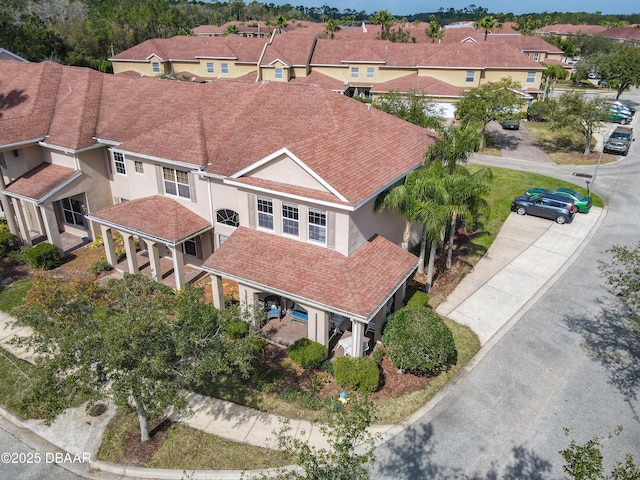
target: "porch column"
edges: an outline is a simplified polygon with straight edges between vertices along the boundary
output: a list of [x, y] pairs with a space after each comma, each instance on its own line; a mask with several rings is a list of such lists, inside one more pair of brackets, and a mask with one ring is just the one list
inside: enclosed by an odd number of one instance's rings
[[14, 199], [15, 205], [15, 210], [19, 226], [20, 234], [22, 238], [25, 245], [29, 246], [33, 245], [28, 224], [25, 217], [23, 201], [19, 199]]
[[39, 216], [41, 216], [48, 242], [58, 247], [62, 252], [62, 245], [61, 238], [53, 204], [51, 203], [39, 206]]
[[129, 273], [133, 274], [137, 274], [139, 272], [139, 268], [136, 253], [135, 240], [133, 235], [125, 233], [122, 233], [126, 254]]
[[183, 253], [180, 247], [174, 246], [170, 248], [172, 255], [175, 281], [177, 290], [181, 290], [185, 285], [184, 262], [183, 257]]
[[[16, 222], [16, 214], [11, 200], [8, 196], [4, 194], [0, 194], [0, 200], [10, 232], [19, 237], [20, 237], [20, 232], [18, 226]], [[0, 179], [2, 179], [2, 175], [0, 173]]]
[[224, 309], [224, 296], [221, 276], [211, 274], [212, 298], [214, 307], [220, 310]]
[[327, 347], [328, 347], [329, 343], [328, 313], [322, 310], [312, 309], [305, 306], [308, 312], [308, 326], [307, 324], [308, 331], [307, 335], [309, 339], [313, 340]]
[[115, 252], [113, 237], [111, 228], [101, 225], [101, 229], [106, 256], [108, 264], [114, 267], [117, 263], [117, 258]]
[[352, 350], [354, 358], [358, 357], [362, 357], [364, 353], [363, 348], [364, 337], [363, 335], [364, 331], [363, 324], [356, 320], [352, 319], [352, 329], [353, 343]]
[[162, 277], [158, 247], [156, 242], [148, 240], [147, 242], [147, 249], [149, 257], [151, 270], [151, 276], [154, 281], [159, 282], [161, 281]]

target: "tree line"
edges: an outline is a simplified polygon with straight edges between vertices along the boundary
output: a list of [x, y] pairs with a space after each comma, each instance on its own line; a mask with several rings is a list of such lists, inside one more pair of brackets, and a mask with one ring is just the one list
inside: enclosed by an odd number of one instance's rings
[[[0, 0], [0, 46], [31, 61], [50, 60], [69, 65], [90, 67], [105, 71], [110, 69], [108, 58], [150, 38], [166, 38], [178, 35], [189, 35], [198, 25], [222, 25], [230, 21], [261, 21], [273, 22], [279, 17], [289, 21], [304, 20], [326, 22], [331, 20], [340, 25], [355, 25], [364, 21], [374, 23], [384, 11], [370, 13], [351, 9], [340, 10], [326, 5], [319, 7], [265, 4], [254, 1], [246, 3], [242, 0], [230, 0], [226, 2], [211, 2], [180, 0], [53, 0], [45, 2], [33, 0]], [[492, 15], [497, 22], [516, 21], [522, 33], [527, 33], [538, 27], [552, 23], [582, 23], [612, 25], [640, 22], [640, 15], [610, 15], [578, 13], [550, 13], [521, 15], [499, 13]], [[386, 12], [389, 17], [401, 22], [434, 21], [443, 26], [456, 21], [477, 21], [489, 15], [487, 9], [471, 5], [462, 9], [440, 8], [437, 12], [421, 13], [397, 19]], [[389, 31], [389, 39], [396, 41], [409, 41], [405, 31]]]

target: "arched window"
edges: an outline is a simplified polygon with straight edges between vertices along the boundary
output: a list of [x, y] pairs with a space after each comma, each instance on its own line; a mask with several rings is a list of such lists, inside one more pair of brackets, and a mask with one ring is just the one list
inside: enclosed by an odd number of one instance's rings
[[221, 209], [216, 211], [216, 222], [226, 225], [237, 227], [239, 226], [239, 217], [238, 213], [232, 210], [226, 209]]

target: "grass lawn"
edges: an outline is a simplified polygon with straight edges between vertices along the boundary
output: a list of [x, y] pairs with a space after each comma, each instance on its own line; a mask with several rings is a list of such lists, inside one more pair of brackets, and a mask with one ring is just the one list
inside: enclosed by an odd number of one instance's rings
[[[278, 467], [290, 464], [291, 460], [281, 452], [231, 441], [178, 424], [172, 424], [166, 432], [162, 432], [163, 440], [159, 448], [150, 448], [149, 457], [144, 466], [151, 468], [214, 470], [249, 470]], [[127, 446], [132, 427], [137, 425], [137, 415], [133, 412], [125, 412], [120, 408], [110, 425], [98, 455], [99, 460], [114, 462], [124, 462], [130, 453]], [[135, 437], [139, 435], [138, 429], [135, 433]]]
[[32, 282], [31, 280], [25, 280], [16, 282], [6, 287], [0, 287], [0, 311], [10, 312], [14, 308], [23, 304], [27, 292], [31, 286]]
[[[591, 152], [586, 158], [583, 153], [585, 146], [585, 137], [574, 130], [569, 128], [565, 128], [557, 130], [552, 130], [547, 123], [525, 122], [523, 124], [553, 161], [559, 164], [572, 165], [595, 165], [600, 157], [600, 152]], [[601, 163], [609, 163], [617, 160], [617, 156], [609, 154], [602, 154]], [[596, 142], [592, 141], [592, 149]]]

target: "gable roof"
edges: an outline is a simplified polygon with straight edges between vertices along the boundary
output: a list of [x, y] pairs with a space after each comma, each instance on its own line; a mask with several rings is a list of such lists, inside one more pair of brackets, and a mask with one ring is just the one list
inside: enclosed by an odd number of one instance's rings
[[[390, 292], [394, 292], [397, 286], [409, 276], [417, 266], [418, 259], [412, 254], [380, 236], [375, 236], [347, 257], [334, 250], [239, 226], [230, 237], [206, 261], [202, 267], [205, 271], [238, 280], [295, 298], [306, 299], [327, 309], [368, 320], [385, 304]], [[260, 245], [260, 255], [246, 255], [246, 252], [254, 250], [256, 245]], [[282, 259], [296, 259], [288, 263]]]
[[556, 24], [552, 25], [547, 25], [536, 30], [536, 33], [542, 34], [546, 33], [560, 35], [576, 35], [580, 34], [591, 35], [595, 35], [603, 32], [607, 29], [600, 25], [584, 25], [562, 24]]
[[13, 93], [14, 107], [3, 110], [0, 120], [0, 146], [46, 138], [46, 144], [70, 150], [77, 150], [99, 146], [102, 141], [128, 154], [187, 165], [215, 176], [229, 177], [285, 148], [338, 192], [348, 205], [358, 205], [421, 164], [424, 152], [435, 139], [435, 134], [354, 100], [319, 87], [285, 84], [277, 82], [250, 83], [216, 79], [204, 84], [147, 78], [134, 78], [109, 75], [78, 67], [68, 67], [48, 62], [39, 63], [6, 62], [7, 68], [0, 69], [0, 89]]

